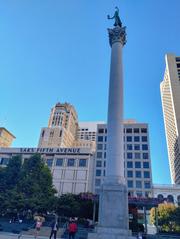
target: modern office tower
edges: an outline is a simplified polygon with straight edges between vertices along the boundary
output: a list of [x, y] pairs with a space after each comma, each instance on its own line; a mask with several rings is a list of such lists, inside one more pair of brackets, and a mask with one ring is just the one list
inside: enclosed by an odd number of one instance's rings
[[58, 103], [52, 108], [49, 120], [48, 127], [44, 128], [41, 129], [40, 137], [38, 147], [72, 147], [76, 138], [77, 131], [78, 127], [78, 117], [76, 112], [73, 106], [67, 103], [61, 104], [63, 103]]
[[[124, 123], [124, 148], [125, 170], [125, 177], [127, 181], [127, 184], [129, 196], [152, 196], [152, 177], [151, 168], [150, 149], [149, 138], [148, 125], [144, 123], [138, 123], [133, 120], [125, 120]], [[102, 183], [106, 174], [106, 152], [107, 132], [107, 128], [106, 124], [99, 124], [97, 130], [96, 154], [95, 165], [95, 173], [94, 192], [99, 193], [100, 186]]]
[[0, 147], [10, 147], [12, 143], [12, 142], [15, 138], [16, 137], [5, 128], [4, 127], [0, 127]]
[[85, 140], [96, 141], [97, 125], [105, 122], [79, 122], [79, 126], [77, 134], [77, 139], [80, 140]]
[[176, 56], [171, 54], [167, 54], [165, 58], [166, 62], [166, 67], [165, 71], [164, 78], [160, 85], [162, 105], [163, 111], [164, 120], [166, 137], [167, 145], [171, 176], [172, 183], [180, 184], [180, 128], [180, 57], [176, 57]]

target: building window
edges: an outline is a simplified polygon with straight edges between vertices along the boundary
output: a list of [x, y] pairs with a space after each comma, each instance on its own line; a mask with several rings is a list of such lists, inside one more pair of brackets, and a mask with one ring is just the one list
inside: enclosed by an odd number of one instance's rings
[[98, 150], [102, 150], [103, 148], [103, 144], [97, 144], [97, 148]]
[[87, 165], [87, 159], [79, 159], [79, 167], [86, 167]]
[[135, 162], [135, 168], [141, 168], [141, 162]]
[[96, 141], [100, 142], [103, 142], [103, 136], [98, 136], [98, 140]]
[[128, 186], [128, 188], [133, 188], [133, 181], [132, 180], [128, 180], [127, 182]]
[[103, 175], [105, 178], [106, 174], [106, 171], [104, 169], [103, 171]]
[[1, 158], [0, 163], [2, 165], [8, 165], [10, 158]]
[[147, 198], [151, 197], [151, 192], [150, 191], [146, 191], [145, 194], [146, 199]]
[[126, 133], [132, 133], [132, 128], [127, 128], [126, 131]]
[[127, 150], [132, 150], [132, 144], [127, 144]]
[[141, 159], [141, 154], [140, 153], [136, 153], [134, 154], [135, 158], [136, 159]]
[[101, 176], [101, 170], [96, 170], [96, 176]]
[[103, 128], [99, 128], [98, 131], [99, 134], [103, 134], [104, 133], [104, 129]]
[[75, 159], [68, 159], [67, 164], [67, 166], [71, 167], [75, 166]]
[[133, 168], [133, 162], [128, 161], [127, 164], [127, 168]]
[[44, 137], [44, 135], [45, 131], [43, 129], [42, 133], [42, 137]]
[[150, 182], [149, 181], [145, 181], [144, 183], [144, 187], [145, 189], [149, 189], [151, 186]]
[[142, 136], [142, 142], [147, 142], [147, 136]]
[[132, 142], [132, 137], [131, 136], [127, 136], [126, 138], [127, 142]]
[[140, 150], [140, 145], [139, 144], [135, 144], [134, 146], [134, 150]]
[[136, 178], [141, 178], [142, 174], [141, 176], [141, 171], [136, 171]]
[[139, 133], [139, 128], [134, 128], [134, 133]]
[[136, 188], [142, 188], [142, 181], [136, 181]]
[[143, 162], [143, 168], [149, 168], [149, 162]]
[[143, 153], [143, 159], [148, 159], [148, 153]]
[[58, 158], [57, 160], [56, 158], [56, 166], [63, 166], [63, 159], [62, 158]]
[[106, 161], [104, 161], [104, 167], [106, 167]]
[[53, 161], [53, 159], [47, 159], [46, 162], [48, 166], [48, 167], [52, 167]]
[[142, 191], [137, 191], [136, 194], [137, 197], [142, 197], [143, 195]]
[[128, 197], [133, 197], [133, 191], [128, 191]]
[[96, 161], [96, 167], [102, 167], [102, 161], [98, 161], [100, 160]]
[[127, 173], [127, 177], [132, 178], [133, 176], [133, 171], [129, 171], [128, 169]]
[[127, 153], [127, 159], [132, 159], [132, 153]]
[[97, 158], [102, 158], [102, 152], [97, 152]]
[[157, 200], [163, 201], [164, 198], [162, 194], [158, 194], [157, 198], [159, 199]]
[[148, 171], [144, 171], [144, 178], [150, 178], [150, 172]]
[[95, 186], [100, 186], [101, 184], [101, 179], [95, 179]]
[[140, 137], [138, 136], [134, 136], [134, 142], [139, 142], [140, 141]]
[[105, 143], [107, 140], [107, 136], [105, 136]]
[[104, 159], [106, 159], [106, 152], [104, 152]]
[[106, 150], [107, 146], [107, 144], [104, 144], [104, 150]]
[[147, 128], [141, 128], [141, 133], [147, 133]]
[[168, 195], [167, 197], [167, 201], [171, 203], [174, 203], [174, 197], [172, 195]]
[[146, 144], [142, 144], [142, 150], [148, 150], [148, 145]]

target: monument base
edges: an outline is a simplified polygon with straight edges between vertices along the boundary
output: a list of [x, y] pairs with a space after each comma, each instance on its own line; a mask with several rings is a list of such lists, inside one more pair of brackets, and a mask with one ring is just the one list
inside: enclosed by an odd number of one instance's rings
[[128, 202], [127, 189], [126, 185], [117, 183], [109, 183], [105, 182], [101, 187], [100, 195], [99, 210], [99, 221], [97, 229], [97, 232], [88, 234], [88, 239], [126, 239], [131, 238], [130, 234], [129, 233], [129, 227], [128, 206]]
[[101, 227], [97, 228], [97, 232], [92, 233], [88, 233], [88, 239], [135, 239], [135, 237], [128, 235], [127, 232], [125, 232], [119, 229], [118, 231], [118, 229], [110, 228], [103, 228], [105, 227], [101, 228], [99, 228]]

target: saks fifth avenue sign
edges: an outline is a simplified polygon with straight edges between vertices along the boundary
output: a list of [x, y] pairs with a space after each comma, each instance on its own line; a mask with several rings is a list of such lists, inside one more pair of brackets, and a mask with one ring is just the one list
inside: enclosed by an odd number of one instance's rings
[[64, 154], [76, 154], [81, 153], [81, 152], [80, 148], [20, 148], [20, 152], [23, 153], [50, 153], [55, 154], [59, 153]]

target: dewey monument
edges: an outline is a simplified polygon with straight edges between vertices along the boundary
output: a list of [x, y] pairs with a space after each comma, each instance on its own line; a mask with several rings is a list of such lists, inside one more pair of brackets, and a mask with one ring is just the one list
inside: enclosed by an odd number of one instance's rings
[[123, 149], [124, 145], [123, 140], [123, 78], [122, 49], [126, 42], [126, 27], [123, 27], [119, 16], [119, 10], [117, 7], [113, 18], [108, 15], [108, 19], [115, 19], [114, 28], [108, 29], [109, 41], [111, 48], [111, 61], [110, 70], [109, 93], [108, 111], [107, 132], [107, 158], [106, 175], [105, 180], [101, 187], [99, 207], [99, 221], [96, 233], [89, 234], [89, 238], [104, 239], [125, 239], [129, 238], [129, 230], [128, 226], [129, 222], [128, 217], [128, 204], [127, 189], [124, 174], [124, 154]]

